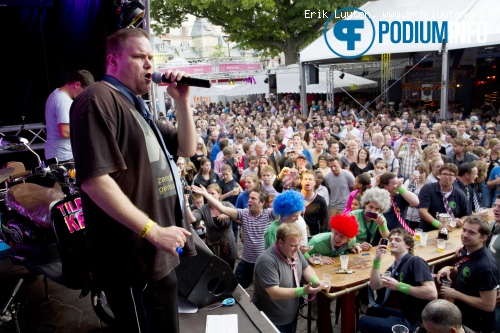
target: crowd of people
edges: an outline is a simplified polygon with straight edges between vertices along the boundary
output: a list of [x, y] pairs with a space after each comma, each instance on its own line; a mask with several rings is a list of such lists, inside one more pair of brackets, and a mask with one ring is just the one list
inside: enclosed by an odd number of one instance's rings
[[[397, 110], [381, 101], [362, 107], [353, 102], [333, 103], [313, 100], [308, 103], [309, 114], [305, 116], [293, 98], [279, 101], [261, 102], [238, 101], [228, 104], [198, 105], [192, 109], [197, 133], [197, 153], [190, 157], [180, 157], [177, 162], [195, 218], [191, 218], [194, 230], [205, 234], [207, 244], [213, 247], [214, 235], [222, 235], [221, 227], [227, 229], [224, 237], [214, 236], [225, 248], [235, 251], [234, 242], [243, 241], [243, 254], [234, 253], [231, 258], [240, 258], [234, 274], [245, 289], [254, 283], [256, 303], [283, 332], [295, 332], [295, 318], [278, 316], [285, 306], [281, 301], [285, 296], [268, 288], [280, 287], [299, 288], [291, 279], [284, 281], [270, 278], [283, 271], [279, 264], [271, 264], [272, 244], [287, 244], [290, 231], [277, 235], [282, 225], [295, 224], [300, 231], [293, 243], [296, 247], [293, 258], [311, 263], [315, 253], [321, 253], [321, 264], [332, 264], [333, 258], [345, 253], [367, 251], [374, 246], [379, 246], [371, 279], [371, 288], [375, 290], [383, 288], [398, 293], [402, 307], [396, 310], [374, 303], [360, 322], [361, 332], [390, 332], [393, 325], [399, 323], [415, 331], [422, 323], [421, 314], [427, 304], [438, 296], [437, 284], [428, 265], [421, 258], [413, 256], [413, 233], [418, 228], [428, 231], [451, 227], [437, 217], [446, 212], [465, 233], [479, 225], [477, 236], [485, 236], [468, 252], [467, 236], [463, 236], [464, 250], [461, 259], [481, 248], [491, 238], [484, 208], [491, 208], [497, 198], [500, 173], [497, 114], [492, 105], [486, 104], [465, 118], [459, 109], [450, 112], [449, 119], [440, 120], [436, 110], [423, 108], [418, 102], [403, 101]], [[466, 288], [457, 281], [454, 297], [459, 310], [466, 311], [463, 320], [466, 328], [491, 333], [495, 328], [494, 309], [497, 301], [496, 288], [500, 278], [497, 265], [489, 251], [481, 251], [489, 260], [480, 263], [489, 280], [476, 280]], [[379, 245], [381, 239], [389, 239], [390, 253], [395, 256], [395, 263], [389, 270], [393, 275], [381, 277], [377, 263], [388, 250], [384, 245]], [[220, 220], [214, 232], [211, 217], [205, 226], [199, 224], [206, 206], [200, 196], [207, 200], [213, 216]], [[175, 127], [176, 113], [172, 108], [162, 120], [168, 126]], [[296, 313], [298, 302], [287, 302], [290, 312]], [[449, 289], [442, 287], [440, 292], [449, 296]], [[233, 267], [235, 260], [226, 260]], [[313, 283], [308, 293], [315, 289]]]
[[[418, 102], [404, 101], [399, 105], [387, 105], [380, 99], [371, 104], [361, 95], [356, 101], [347, 99], [334, 103], [320, 100], [301, 105], [293, 98], [278, 100], [189, 106], [189, 87], [176, 84], [186, 73], [168, 70], [165, 74], [170, 83], [167, 90], [176, 105], [156, 121], [141, 96], [151, 88], [152, 50], [148, 35], [143, 29], [121, 29], [108, 38], [106, 49], [106, 74], [102, 80], [92, 84], [76, 79], [69, 118], [61, 118], [65, 125], [68, 120], [72, 152], [76, 166], [96, 282], [103, 288], [121, 331], [179, 332], [175, 268], [179, 263], [178, 255], [196, 255], [191, 230], [204, 236], [206, 244], [231, 267], [235, 267], [235, 275], [242, 287], [254, 286], [254, 302], [282, 332], [295, 332], [297, 312], [301, 296], [310, 301], [325, 286], [310, 266], [321, 253], [320, 265], [330, 265], [333, 257], [352, 252], [362, 252], [378, 245], [370, 279], [370, 290], [396, 293], [401, 307], [392, 308], [385, 304], [383, 293], [375, 300], [359, 324], [361, 332], [390, 332], [392, 324], [399, 323], [418, 331], [445, 324], [457, 330], [493, 332], [500, 322], [495, 316], [499, 280], [500, 243], [497, 239], [500, 221], [500, 162], [499, 117], [493, 105], [487, 104], [465, 116], [459, 106], [447, 114], [447, 119], [438, 119], [438, 110], [424, 108]], [[426, 230], [454, 228], [437, 217], [446, 213], [462, 230], [458, 264], [439, 270], [435, 280], [426, 261], [413, 255], [413, 235], [417, 227]], [[437, 288], [445, 280], [453, 280], [453, 285], [440, 287], [440, 294], [455, 300], [456, 309], [430, 301], [438, 297]], [[381, 276], [381, 259], [388, 252], [395, 257], [394, 264]], [[445, 323], [436, 322], [443, 309], [457, 314]], [[488, 225], [483, 209], [494, 206], [495, 221]], [[237, 253], [237, 242], [243, 242], [243, 253]]]

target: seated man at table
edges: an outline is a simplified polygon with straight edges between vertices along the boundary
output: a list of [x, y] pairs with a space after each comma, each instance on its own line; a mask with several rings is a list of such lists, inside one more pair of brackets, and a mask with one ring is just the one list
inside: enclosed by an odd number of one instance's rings
[[443, 299], [437, 299], [430, 302], [424, 309], [422, 313], [422, 321], [423, 323], [416, 332], [419, 333], [425, 333], [429, 332], [436, 333], [440, 332], [461, 333], [474, 333], [474, 331], [467, 327], [462, 325], [462, 314], [456, 305]]
[[355, 244], [355, 238], [358, 232], [358, 225], [354, 216], [353, 216], [343, 214], [330, 217], [330, 226], [331, 232], [321, 233], [314, 236], [311, 239], [307, 244], [314, 247], [303, 256], [312, 264], [312, 255], [316, 253], [321, 254], [321, 264], [333, 264], [333, 258], [349, 252], [357, 253], [361, 251], [361, 248]]
[[440, 284], [442, 279], [455, 280], [455, 289], [450, 287], [441, 287], [441, 294], [446, 298], [454, 298], [457, 306], [461, 311], [463, 315], [463, 323], [475, 331], [489, 332], [493, 332], [495, 328], [495, 319], [494, 312], [496, 303], [497, 289], [496, 289], [500, 282], [498, 265], [488, 249], [484, 245], [490, 234], [490, 227], [488, 223], [485, 219], [478, 216], [470, 216], [465, 219], [461, 236], [462, 243], [464, 246], [460, 252], [459, 261], [453, 266], [448, 266], [441, 269], [437, 275], [437, 280]]
[[384, 303], [368, 308], [366, 316], [359, 319], [359, 328], [362, 333], [384, 332], [392, 333], [391, 327], [397, 324], [405, 325], [412, 333], [421, 323], [421, 312], [430, 300], [437, 299], [437, 292], [429, 266], [422, 258], [413, 255], [414, 245], [414, 240], [411, 234], [402, 228], [392, 229], [389, 237], [390, 253], [395, 256], [395, 261], [389, 268], [390, 276], [381, 277], [381, 263], [382, 257], [387, 251], [387, 245], [378, 245], [370, 276], [370, 282], [369, 286], [373, 291], [386, 287], [386, 291], [384, 301], [385, 302], [391, 292], [395, 293], [400, 305], [399, 309], [384, 307]]
[[[323, 289], [323, 285], [298, 248], [301, 242], [301, 230], [293, 223], [284, 223], [277, 229], [277, 241], [260, 255], [255, 265], [253, 281], [254, 287], [253, 302], [258, 309], [264, 312], [281, 333], [294, 333], [296, 329], [296, 322], [299, 305], [299, 298], [311, 295], [313, 299], [315, 294]], [[308, 284], [303, 288], [300, 284], [303, 278]]]
[[472, 214], [466, 195], [460, 190], [453, 186], [458, 170], [457, 166], [450, 163], [446, 163], [439, 169], [440, 177], [439, 182], [435, 183], [429, 183], [423, 186], [419, 193], [420, 205], [419, 203], [420, 227], [423, 231], [430, 231], [441, 227], [441, 223], [436, 218], [438, 213], [446, 213], [453, 216], [458, 227], [463, 224], [461, 218]]
[[[367, 189], [362, 196], [360, 202], [362, 209], [355, 210], [349, 213], [351, 215], [355, 217], [359, 226], [358, 234], [356, 236], [356, 243], [360, 246], [363, 251], [369, 251], [373, 245], [377, 245], [381, 237], [382, 238], [386, 238], [389, 236], [389, 232], [386, 220], [383, 214], [388, 211], [391, 206], [391, 200], [389, 192], [383, 189], [377, 188]], [[374, 218], [373, 214], [374, 214], [378, 217]]]

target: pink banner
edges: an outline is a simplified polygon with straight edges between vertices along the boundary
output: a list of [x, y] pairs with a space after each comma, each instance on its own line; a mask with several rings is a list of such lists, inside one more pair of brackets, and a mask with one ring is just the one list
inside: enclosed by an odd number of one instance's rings
[[[185, 66], [177, 67], [173, 66], [169, 68], [178, 70], [183, 71], [189, 74], [199, 74], [212, 73], [212, 65], [210, 64], [206, 64], [204, 65], [199, 65]], [[159, 70], [160, 72], [165, 73], [167, 69], [165, 68], [160, 68]]]
[[219, 72], [230, 72], [237, 71], [256, 70], [260, 70], [261, 68], [261, 64], [259, 63], [249, 63], [239, 64], [228, 63], [224, 64], [219, 64]]

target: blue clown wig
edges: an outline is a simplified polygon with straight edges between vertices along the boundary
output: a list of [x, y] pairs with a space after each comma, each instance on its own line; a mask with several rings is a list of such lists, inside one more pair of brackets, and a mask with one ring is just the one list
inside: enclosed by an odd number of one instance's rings
[[274, 215], [288, 216], [299, 211], [304, 211], [305, 205], [304, 197], [299, 191], [290, 190], [278, 195], [274, 200], [273, 205]]

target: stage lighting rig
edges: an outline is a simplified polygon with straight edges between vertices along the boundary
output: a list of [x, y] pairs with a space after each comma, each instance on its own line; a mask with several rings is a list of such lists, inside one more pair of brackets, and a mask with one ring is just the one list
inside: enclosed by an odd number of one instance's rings
[[118, 15], [118, 28], [124, 28], [135, 27], [133, 28], [141, 27], [143, 19], [144, 11], [145, 7], [141, 0], [133, 0], [129, 1], [125, 0], [121, 0], [120, 4], [117, 11]]

